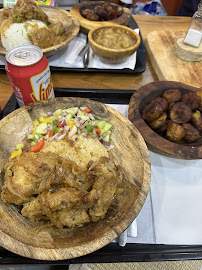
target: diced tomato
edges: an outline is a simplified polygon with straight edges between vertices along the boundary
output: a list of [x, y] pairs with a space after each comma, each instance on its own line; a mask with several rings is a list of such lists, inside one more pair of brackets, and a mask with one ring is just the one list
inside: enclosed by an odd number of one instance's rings
[[30, 147], [29, 152], [38, 152], [43, 148], [44, 144], [44, 140], [40, 140], [38, 143]]
[[62, 128], [60, 127], [64, 127], [62, 126], [60, 121], [56, 120], [56, 123], [57, 127]]
[[85, 110], [83, 110], [87, 113], [91, 113], [92, 110], [87, 106], [85, 104], [84, 108], [85, 106]]
[[53, 132], [52, 130], [47, 130], [47, 133], [49, 137], [52, 137], [54, 133]]
[[98, 128], [95, 128], [96, 134], [100, 134], [101, 132], [102, 131]]

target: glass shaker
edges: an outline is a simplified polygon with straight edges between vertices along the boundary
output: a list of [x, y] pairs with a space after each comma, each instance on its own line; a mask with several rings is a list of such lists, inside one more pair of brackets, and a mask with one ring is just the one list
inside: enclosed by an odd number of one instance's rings
[[198, 6], [198, 9], [194, 14], [191, 21], [187, 34], [185, 38], [184, 42], [192, 46], [197, 47], [199, 46], [202, 38], [202, 0], [200, 0], [200, 2]]

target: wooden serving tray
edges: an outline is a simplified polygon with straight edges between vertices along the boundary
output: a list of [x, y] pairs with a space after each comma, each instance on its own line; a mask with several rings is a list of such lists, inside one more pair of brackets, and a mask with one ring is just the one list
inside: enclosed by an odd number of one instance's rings
[[202, 87], [202, 61], [198, 62], [190, 62], [184, 61], [178, 58], [174, 53], [174, 46], [177, 39], [181, 37], [185, 37], [186, 33], [183, 31], [152, 31], [147, 37], [145, 45], [150, 59], [153, 67], [159, 79], [159, 80], [176, 81], [191, 85], [197, 87]]
[[[71, 8], [70, 13], [75, 16], [78, 20], [80, 24], [81, 28], [80, 31], [84, 33], [88, 33], [91, 29], [95, 27], [108, 25], [111, 24], [128, 25], [130, 20], [131, 14], [130, 10], [127, 8], [123, 8], [123, 12], [121, 16], [113, 20], [109, 21], [91, 21], [84, 18], [80, 13], [81, 9], [85, 8], [91, 8], [100, 3], [104, 3], [104, 1], [86, 1], [76, 5]], [[113, 4], [111, 5], [115, 5], [117, 4]]]

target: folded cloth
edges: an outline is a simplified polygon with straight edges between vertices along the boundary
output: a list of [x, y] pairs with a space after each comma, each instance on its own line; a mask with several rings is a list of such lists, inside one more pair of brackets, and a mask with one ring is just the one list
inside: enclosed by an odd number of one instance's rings
[[[78, 55], [82, 48], [85, 46], [86, 42], [86, 35], [82, 33], [79, 33], [69, 44], [67, 48], [65, 53], [63, 53], [64, 61], [65, 64], [70, 67], [79, 68], [83, 68], [83, 58], [79, 56]], [[88, 68], [105, 69], [121, 69], [128, 68], [133, 70], [135, 68], [136, 62], [136, 52], [132, 55], [130, 56], [126, 62], [119, 64], [108, 64], [104, 63], [95, 55], [91, 49], [90, 50], [89, 61]], [[134, 31], [136, 31], [139, 35], [139, 29], [134, 29]], [[49, 64], [51, 65], [52, 64], [49, 60]]]

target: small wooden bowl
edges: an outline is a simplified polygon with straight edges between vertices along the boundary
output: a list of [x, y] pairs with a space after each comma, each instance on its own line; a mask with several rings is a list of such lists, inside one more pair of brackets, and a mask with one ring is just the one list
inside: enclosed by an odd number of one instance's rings
[[147, 123], [143, 119], [141, 115], [142, 111], [146, 104], [147, 104], [155, 98], [161, 96], [165, 90], [172, 89], [179, 89], [182, 94], [192, 91], [194, 92], [200, 89], [178, 82], [170, 81], [161, 81], [157, 82], [150, 83], [141, 87], [131, 98], [129, 105], [129, 118], [139, 131], [142, 135], [146, 142], [149, 149], [157, 153], [168, 156], [176, 158], [185, 159], [202, 159], [202, 138], [193, 143], [179, 144], [172, 142], [161, 136], [151, 129]]
[[[81, 28], [81, 32], [85, 33], [86, 34], [92, 29], [95, 27], [102, 26], [110, 24], [109, 23], [117, 25], [126, 25], [126, 27], [129, 23], [130, 17], [131, 17], [131, 13], [129, 9], [124, 7], [123, 10], [123, 12], [121, 16], [115, 19], [108, 21], [91, 21], [85, 18], [81, 15], [81, 10], [87, 8], [92, 9], [94, 6], [105, 3], [103, 2], [105, 1], [85, 1], [76, 5], [71, 8], [70, 13], [75, 16], [78, 20], [80, 24]], [[117, 5], [113, 3], [110, 4], [118, 6]]]
[[[62, 22], [65, 28], [67, 29], [65, 33], [65, 40], [59, 44], [53, 46], [48, 48], [42, 49], [42, 50], [46, 57], [52, 56], [53, 55], [64, 48], [74, 37], [76, 37], [80, 29], [80, 26], [78, 20], [72, 15], [69, 12], [59, 8], [48, 6], [40, 6], [43, 11], [47, 14], [50, 20], [56, 22], [54, 21]], [[0, 54], [2, 55], [6, 55], [6, 51], [4, 47], [2, 45], [0, 40]], [[5, 9], [5, 8], [0, 10], [0, 26], [3, 20], [3, 13]], [[71, 25], [69, 25], [70, 19], [71, 21]], [[69, 29], [70, 26], [70, 31]]]
[[[115, 198], [104, 219], [97, 222], [91, 222], [81, 228], [63, 229], [48, 228], [36, 233], [37, 225], [21, 215], [18, 208], [13, 205], [4, 203], [0, 199], [0, 245], [9, 250], [22, 256], [42, 260], [63, 260], [82, 256], [97, 250], [111, 242], [129, 226], [137, 216], [144, 204], [150, 187], [150, 159], [146, 145], [142, 137], [138, 131], [130, 121], [117, 111], [101, 103], [81, 98], [57, 98], [54, 99], [37, 102], [19, 109], [10, 114], [0, 121], [0, 168], [1, 172], [6, 161], [15, 147], [21, 140], [27, 136], [27, 130], [32, 127], [32, 120], [39, 118], [43, 113], [71, 107], [87, 105], [92, 109], [92, 113], [97, 117], [110, 122], [113, 126], [111, 142], [114, 147], [111, 152], [118, 164], [120, 164], [123, 175], [123, 186], [124, 192]], [[1, 186], [4, 180], [2, 172], [1, 174]]]
[[[97, 27], [91, 30], [88, 34], [88, 39], [91, 47], [93, 51], [103, 62], [115, 64], [124, 62], [125, 61], [138, 49], [141, 40], [139, 35], [132, 29], [128, 27], [120, 25], [115, 25], [107, 24], [109, 25], [101, 26]], [[124, 49], [113, 49], [102, 46], [96, 43], [94, 39], [94, 35], [102, 29], [110, 29], [108, 28], [119, 29], [123, 29], [121, 30], [128, 32], [131, 37], [131, 38], [135, 40], [135, 44], [128, 48]]]

